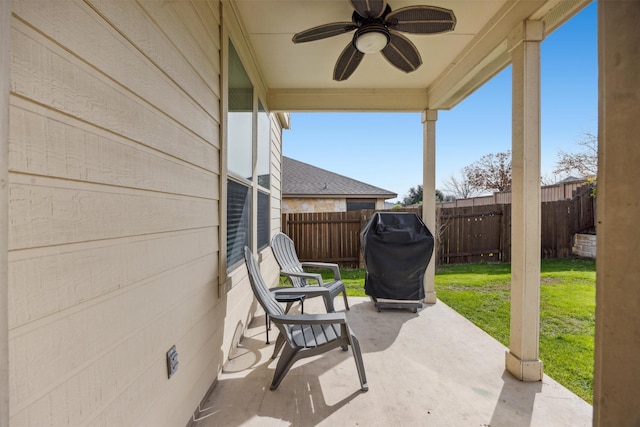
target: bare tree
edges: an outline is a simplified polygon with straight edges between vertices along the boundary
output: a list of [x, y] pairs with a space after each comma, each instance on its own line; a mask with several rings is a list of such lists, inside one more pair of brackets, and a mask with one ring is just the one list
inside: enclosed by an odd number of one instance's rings
[[582, 139], [576, 143], [583, 148], [583, 151], [576, 153], [567, 153], [563, 151], [559, 152], [554, 173], [570, 175], [575, 173], [581, 178], [597, 177], [598, 147], [598, 141], [597, 136], [587, 132], [585, 132]]
[[542, 186], [548, 186], [552, 185], [557, 184], [559, 180], [557, 175], [554, 173], [555, 174], [550, 174], [542, 175], [540, 181]]
[[465, 199], [473, 197], [482, 193], [482, 190], [471, 185], [471, 184], [467, 176], [463, 172], [461, 177], [457, 178], [452, 174], [448, 179], [444, 181], [443, 186], [444, 190], [449, 194], [450, 194], [456, 199]]
[[512, 180], [512, 174], [511, 151], [493, 153], [485, 155], [479, 160], [464, 168], [463, 173], [470, 185], [482, 191], [505, 191], [510, 189]]
[[436, 269], [440, 264], [440, 258], [443, 253], [442, 246], [444, 238], [448, 230], [451, 225], [451, 221], [450, 217], [446, 216], [443, 211], [443, 208], [437, 205], [436, 210], [436, 221], [434, 233], [434, 240], [435, 238], [433, 256], [435, 257]]

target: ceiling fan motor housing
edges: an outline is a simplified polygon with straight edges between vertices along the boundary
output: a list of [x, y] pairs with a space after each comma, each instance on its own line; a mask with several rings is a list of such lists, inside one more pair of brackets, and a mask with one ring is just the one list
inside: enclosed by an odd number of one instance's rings
[[356, 30], [353, 39], [354, 46], [362, 53], [375, 53], [380, 51], [386, 47], [390, 40], [390, 34], [388, 29], [385, 25], [378, 23], [368, 23]]

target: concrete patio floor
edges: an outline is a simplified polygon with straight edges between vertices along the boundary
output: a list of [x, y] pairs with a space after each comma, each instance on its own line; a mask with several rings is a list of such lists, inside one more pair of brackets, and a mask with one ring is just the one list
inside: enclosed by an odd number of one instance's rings
[[[339, 349], [296, 363], [275, 392], [269, 389], [276, 361], [270, 359], [277, 332], [275, 326], [270, 333], [271, 345], [265, 345], [264, 316], [256, 315], [239, 346], [225, 367], [211, 393], [202, 404], [197, 427], [220, 426], [387, 426], [482, 426], [486, 427], [553, 426], [590, 426], [592, 422], [592, 407], [546, 375], [542, 382], [525, 383], [516, 380], [504, 370], [505, 347], [440, 301], [413, 313], [409, 310], [387, 309], [379, 313], [368, 298], [349, 298], [351, 310], [347, 312], [349, 324], [360, 341], [369, 387], [368, 393], [360, 391], [355, 363], [350, 353]], [[314, 299], [305, 303], [305, 312], [322, 312]], [[341, 309], [340, 298], [336, 298], [337, 309]]]

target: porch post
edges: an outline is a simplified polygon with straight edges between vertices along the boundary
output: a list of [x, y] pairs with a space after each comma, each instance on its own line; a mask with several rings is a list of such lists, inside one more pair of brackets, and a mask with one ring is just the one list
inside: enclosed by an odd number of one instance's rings
[[540, 240], [541, 236], [540, 189], [540, 42], [543, 38], [543, 23], [539, 21], [525, 21], [516, 27], [509, 36], [509, 47], [512, 59], [512, 221], [511, 229], [512, 241], [510, 340], [509, 350], [506, 354], [506, 369], [517, 378], [524, 381], [541, 381], [543, 376], [543, 366], [539, 358], [540, 272]]
[[10, 71], [10, 37], [11, 9], [12, 1], [0, 1], [0, 8], [0, 427], [5, 427], [9, 425], [9, 404], [8, 329], [8, 204], [8, 136], [9, 106]]
[[[435, 216], [436, 212], [435, 189], [435, 166], [436, 142], [435, 130], [438, 110], [426, 110], [422, 112], [423, 134], [423, 219], [425, 223], [434, 235], [437, 244], [437, 237]], [[427, 267], [424, 278], [425, 297], [424, 302], [428, 304], [433, 304], [437, 301], [435, 289], [435, 278], [436, 248], [434, 245], [434, 253]]]
[[638, 110], [640, 112], [640, 63], [638, 59], [638, 23], [640, 19], [640, 2], [600, 0], [598, 4], [598, 43], [599, 99], [597, 213], [596, 307], [594, 390], [594, 426], [640, 426], [640, 409], [637, 392], [640, 376], [637, 357], [640, 352], [640, 290], [639, 286], [640, 264], [637, 260], [640, 239], [638, 191], [640, 155]]

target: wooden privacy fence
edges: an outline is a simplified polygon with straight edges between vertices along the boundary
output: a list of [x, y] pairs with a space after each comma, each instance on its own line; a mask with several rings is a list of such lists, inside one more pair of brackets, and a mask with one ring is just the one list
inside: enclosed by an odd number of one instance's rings
[[298, 256], [301, 261], [316, 261], [337, 263], [346, 268], [357, 268], [360, 264], [360, 248], [359, 235], [363, 214], [360, 210], [356, 212], [302, 213], [283, 213], [282, 218], [282, 232], [286, 234], [294, 241]]
[[[511, 204], [491, 205], [444, 208], [437, 208], [437, 222], [435, 230], [431, 230], [436, 239], [435, 261], [440, 264], [471, 262], [510, 262], [511, 244]], [[287, 213], [282, 215], [282, 231], [291, 237], [302, 261], [314, 261], [335, 262], [346, 268], [362, 267], [359, 231], [375, 211], [366, 210], [357, 212], [311, 213]], [[572, 256], [573, 234], [593, 231], [595, 227], [595, 204], [589, 189], [579, 191], [572, 199], [541, 203], [541, 258], [566, 258]], [[401, 210], [417, 213], [421, 217], [421, 208]]]
[[436, 227], [439, 243], [436, 247], [439, 263], [444, 264], [467, 262], [492, 262], [505, 261], [509, 260], [510, 244], [510, 205], [492, 205], [446, 208], [437, 209], [437, 223]]
[[[438, 209], [436, 230], [440, 241], [437, 246], [438, 262], [446, 264], [451, 263], [493, 261], [507, 262], [511, 260], [511, 204], [505, 204]], [[595, 201], [591, 196], [591, 187], [583, 187], [577, 191], [573, 198], [569, 199], [541, 203], [541, 258], [567, 258], [572, 256], [573, 239], [576, 233], [591, 232], [595, 231]]]

